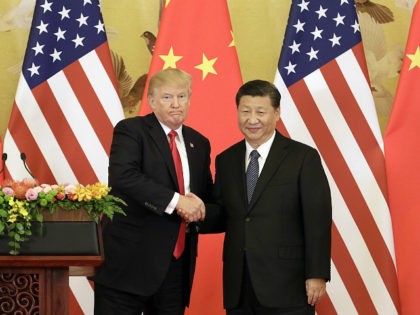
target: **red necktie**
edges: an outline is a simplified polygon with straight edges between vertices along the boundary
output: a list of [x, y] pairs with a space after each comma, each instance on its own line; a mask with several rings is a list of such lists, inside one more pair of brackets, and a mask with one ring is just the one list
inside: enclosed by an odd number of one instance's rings
[[[168, 135], [170, 139], [170, 146], [177, 176], [179, 191], [180, 195], [185, 195], [183, 174], [181, 158], [176, 145], [175, 140], [177, 135], [177, 131], [171, 130]], [[183, 220], [181, 223], [177, 241], [173, 254], [173, 255], [177, 260], [181, 256], [184, 250], [185, 244], [186, 223]]]

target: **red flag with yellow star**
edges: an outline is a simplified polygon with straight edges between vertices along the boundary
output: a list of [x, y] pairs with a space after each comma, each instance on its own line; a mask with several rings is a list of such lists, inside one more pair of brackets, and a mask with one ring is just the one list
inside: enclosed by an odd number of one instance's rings
[[418, 314], [418, 298], [419, 294], [418, 283], [420, 276], [420, 234], [418, 230], [420, 219], [420, 170], [419, 166], [420, 148], [419, 131], [420, 117], [420, 4], [418, 0], [413, 11], [412, 20], [395, 100], [385, 136], [385, 155], [389, 194], [389, 201], [394, 233], [395, 247], [401, 306], [402, 314]]
[[[169, 68], [179, 68], [193, 75], [191, 107], [186, 124], [194, 128], [209, 138], [212, 148], [212, 158], [226, 148], [242, 138], [237, 126], [235, 96], [238, 89], [242, 84], [241, 76], [230, 19], [226, 0], [166, 0], [161, 20], [155, 48], [149, 72], [149, 76], [162, 69]], [[213, 315], [224, 314], [222, 303], [222, 263], [221, 252], [223, 235], [200, 235], [199, 252], [190, 307], [186, 313], [190, 315]], [[141, 115], [151, 112], [144, 94], [140, 111]]]

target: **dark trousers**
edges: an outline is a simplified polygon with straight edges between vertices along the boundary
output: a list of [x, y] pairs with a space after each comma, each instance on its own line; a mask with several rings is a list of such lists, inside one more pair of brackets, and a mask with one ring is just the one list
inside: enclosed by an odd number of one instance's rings
[[241, 295], [239, 304], [237, 308], [229, 309], [225, 310], [227, 315], [315, 315], [315, 308], [308, 304], [299, 307], [283, 308], [270, 308], [262, 306], [259, 302], [257, 298], [251, 282], [247, 264], [245, 259], [242, 287]]
[[139, 315], [143, 312], [146, 315], [183, 315], [185, 310], [186, 301], [185, 300], [186, 295], [187, 279], [186, 260], [183, 254], [178, 260], [172, 259], [168, 273], [162, 285], [156, 293], [151, 296], [141, 296], [121, 291], [95, 283], [95, 290], [94, 315]]

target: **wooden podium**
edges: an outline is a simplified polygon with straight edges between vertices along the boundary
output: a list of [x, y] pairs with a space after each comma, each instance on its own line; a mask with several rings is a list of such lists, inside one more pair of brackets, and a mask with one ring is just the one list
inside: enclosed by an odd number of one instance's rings
[[92, 221], [46, 221], [42, 223], [33, 222], [32, 227], [32, 235], [30, 240], [23, 243], [19, 256], [8, 255], [9, 250], [6, 239], [0, 238], [0, 314], [17, 314], [64, 315], [69, 313], [69, 276], [93, 276], [94, 268], [103, 262], [103, 251], [102, 238], [99, 225]]

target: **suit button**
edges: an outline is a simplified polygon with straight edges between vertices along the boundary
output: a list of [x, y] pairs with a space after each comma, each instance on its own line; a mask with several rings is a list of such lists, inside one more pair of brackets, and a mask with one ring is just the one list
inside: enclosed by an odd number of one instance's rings
[[251, 218], [250, 217], [246, 217], [245, 220], [245, 222], [250, 222], [251, 220]]

